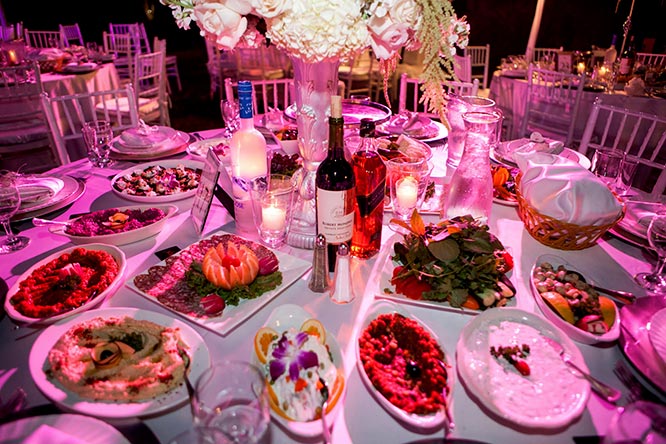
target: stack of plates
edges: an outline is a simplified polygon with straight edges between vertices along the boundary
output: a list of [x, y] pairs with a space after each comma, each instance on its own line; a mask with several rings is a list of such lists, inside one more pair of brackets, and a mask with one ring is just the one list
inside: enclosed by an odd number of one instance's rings
[[113, 158], [121, 160], [151, 160], [171, 156], [185, 151], [190, 140], [190, 136], [184, 132], [178, 131], [172, 128], [163, 126], [157, 126], [146, 129], [140, 128], [133, 128], [125, 131], [111, 141], [111, 149]]
[[649, 247], [647, 232], [648, 227], [653, 216], [659, 211], [666, 209], [664, 205], [657, 202], [627, 201], [625, 204], [625, 215], [611, 231], [611, 233], [624, 240], [642, 247]]

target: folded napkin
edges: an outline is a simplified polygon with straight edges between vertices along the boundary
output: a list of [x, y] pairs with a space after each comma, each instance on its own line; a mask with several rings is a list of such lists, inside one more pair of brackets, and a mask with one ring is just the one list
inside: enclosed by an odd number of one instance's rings
[[22, 176], [17, 183], [18, 190], [21, 197], [21, 204], [23, 208], [27, 204], [34, 204], [49, 199], [62, 189], [65, 183], [60, 179], [56, 178], [29, 176]]
[[528, 203], [541, 214], [551, 217], [557, 220], [583, 226], [589, 225], [596, 226], [613, 222], [620, 214], [622, 210], [622, 205], [605, 184], [592, 173], [575, 161], [551, 154], [539, 152], [516, 153], [516, 161], [522, 173], [520, 192]]
[[516, 163], [515, 156], [518, 153], [543, 152], [558, 155], [563, 151], [564, 147], [563, 142], [551, 139], [545, 138], [538, 132], [533, 132], [530, 136], [530, 138], [524, 138], [502, 143], [497, 147], [496, 152], [503, 159]]
[[173, 128], [161, 126], [149, 126], [142, 122], [139, 127], [126, 130], [121, 133], [121, 141], [124, 146], [135, 148], [151, 147], [165, 142], [171, 138], [175, 137], [177, 133]]
[[620, 225], [627, 230], [643, 237], [647, 237], [647, 230], [651, 220], [657, 212], [666, 210], [666, 206], [660, 203], [654, 202], [637, 202], [627, 201], [625, 215]]
[[38, 57], [39, 60], [52, 60], [60, 58], [64, 56], [64, 52], [61, 50], [57, 48], [45, 48], [39, 50]]
[[84, 444], [84, 441], [58, 429], [50, 426], [46, 424], [42, 424], [22, 442], [25, 444]]
[[419, 136], [423, 133], [428, 130], [432, 123], [431, 119], [425, 116], [421, 116], [416, 112], [404, 111], [390, 120], [386, 126], [387, 131], [394, 134], [405, 134], [413, 136]]

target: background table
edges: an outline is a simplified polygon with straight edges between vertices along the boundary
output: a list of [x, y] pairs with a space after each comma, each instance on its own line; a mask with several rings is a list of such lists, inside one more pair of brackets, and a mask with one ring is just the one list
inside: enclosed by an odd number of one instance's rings
[[[583, 91], [577, 120], [575, 125], [573, 141], [579, 142], [582, 136], [595, 99], [599, 97], [602, 103], [618, 107], [657, 115], [666, 116], [666, 99], [657, 97], [639, 96], [629, 96], [622, 90], [617, 90], [612, 93], [606, 93]], [[523, 137], [520, 133], [520, 128], [525, 110], [525, 100], [527, 95], [528, 83], [525, 78], [504, 76], [500, 71], [496, 71], [493, 75], [490, 88], [490, 98], [495, 100], [507, 119], [512, 121], [512, 128], [511, 133], [507, 135], [507, 139], [517, 139]]]
[[[288, 303], [297, 304], [319, 319], [336, 338], [344, 352], [347, 387], [344, 409], [335, 422], [333, 433], [333, 443], [365, 443], [374, 442], [397, 443], [417, 442], [442, 436], [442, 430], [425, 432], [410, 430], [394, 420], [375, 400], [359, 375], [355, 360], [355, 347], [361, 319], [379, 292], [379, 270], [391, 251], [390, 239], [395, 234], [385, 226], [382, 234], [383, 246], [379, 255], [369, 260], [352, 260], [352, 279], [357, 298], [348, 305], [337, 305], [325, 294], [312, 293], [308, 288], [309, 272], [269, 303], [264, 308], [225, 337], [194, 325], [206, 342], [213, 361], [229, 358], [249, 360], [253, 351], [253, 337], [275, 307]], [[539, 313], [529, 288], [530, 270], [539, 254], [555, 253], [572, 262], [583, 262], [608, 278], [603, 282], [608, 287], [640, 292], [631, 279], [634, 273], [651, 269], [651, 262], [642, 250], [611, 237], [604, 238], [596, 246], [577, 252], [567, 252], [551, 249], [537, 242], [526, 232], [513, 207], [494, 204], [490, 221], [491, 231], [496, 234], [514, 256], [515, 268], [509, 276], [517, 288], [516, 303], [519, 308]], [[571, 443], [575, 437], [605, 434], [616, 408], [592, 394], [583, 415], [567, 427], [556, 431], [526, 430], [497, 418], [476, 401], [456, 374], [453, 407], [456, 429], [451, 436], [493, 443]], [[23, 386], [28, 393], [28, 407], [49, 403], [33, 383], [28, 368], [28, 354], [40, 330], [17, 326], [6, 317], [0, 323], [0, 354], [3, 358], [0, 369], [19, 369], [0, 392], [4, 398], [17, 386]], [[127, 257], [126, 281], [160, 261], [153, 252], [172, 246], [183, 248], [199, 240], [189, 216], [192, 199], [174, 202], [181, 210], [156, 237], [121, 247]], [[109, 177], [130, 166], [130, 162], [120, 162], [107, 169], [92, 168], [86, 160], [59, 167], [55, 172], [74, 176], [85, 180], [87, 188], [84, 196], [61, 214], [50, 217], [64, 221], [72, 214], [132, 204], [111, 192]], [[33, 240], [26, 249], [2, 258], [4, 265], [0, 270], [1, 276], [10, 287], [33, 263], [69, 245], [66, 238], [50, 234], [47, 228], [33, 228], [25, 221], [22, 232]], [[460, 332], [473, 315], [411, 306], [406, 306], [408, 310], [429, 326], [439, 337], [451, 361], [455, 361], [455, 351]], [[626, 391], [611, 369], [623, 355], [616, 345], [596, 346], [577, 344], [591, 372], [605, 382]], [[192, 425], [189, 407], [184, 406], [169, 413], [143, 420], [163, 443]], [[123, 286], [101, 306], [132, 307], [175, 315]], [[203, 237], [219, 230], [234, 232], [233, 220], [219, 203], [214, 202]], [[271, 422], [269, 442], [276, 444], [321, 442], [287, 435], [277, 424]], [[284, 246], [280, 250], [311, 261], [313, 251]], [[435, 149], [435, 163], [444, 164], [445, 150]], [[427, 223], [438, 220], [438, 216], [425, 216]], [[392, 216], [386, 213], [385, 224]]]

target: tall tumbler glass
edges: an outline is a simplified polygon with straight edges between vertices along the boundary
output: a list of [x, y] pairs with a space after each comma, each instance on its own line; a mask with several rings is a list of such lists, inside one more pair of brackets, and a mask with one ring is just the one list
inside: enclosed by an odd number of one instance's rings
[[[471, 112], [497, 112], [498, 110], [494, 101], [490, 99], [477, 96], [462, 96], [452, 95], [447, 105], [447, 117], [450, 126], [450, 130], [448, 136], [448, 149], [447, 166], [453, 168], [457, 168], [462, 158], [465, 142], [465, 124], [462, 117], [464, 113]], [[499, 136], [496, 141], [499, 142]]]

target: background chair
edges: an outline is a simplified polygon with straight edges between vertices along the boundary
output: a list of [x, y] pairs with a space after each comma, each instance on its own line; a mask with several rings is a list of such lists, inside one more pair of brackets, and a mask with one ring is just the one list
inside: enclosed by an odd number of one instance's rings
[[636, 61], [643, 65], [650, 66], [657, 66], [666, 67], [666, 54], [641, 53], [636, 53]]
[[489, 57], [490, 51], [490, 45], [486, 44], [485, 46], [467, 46], [464, 50], [464, 56], [471, 56], [471, 68], [472, 70], [471, 79], [479, 79], [481, 83], [481, 87], [484, 89], [488, 88]]
[[120, 134], [124, 130], [138, 126], [138, 113], [134, 90], [130, 84], [123, 88], [104, 91], [96, 91], [64, 96], [50, 97], [45, 93], [41, 96], [42, 108], [46, 117], [52, 141], [63, 163], [70, 163], [69, 147], [81, 147], [85, 146], [82, 133], [83, 124], [94, 116], [98, 119], [110, 120], [115, 135]]
[[164, 40], [158, 40], [158, 46], [153, 53], [135, 55], [135, 59], [134, 76], [133, 85], [135, 89], [137, 100], [137, 105], [139, 112], [139, 117], [147, 123], [158, 123], [164, 126], [170, 126], [169, 106], [169, 97], [167, 91], [166, 64], [165, 66], [166, 43]]
[[204, 39], [207, 51], [207, 58], [206, 67], [209, 75], [210, 87], [210, 98], [213, 99], [217, 93], [220, 98], [224, 97], [223, 91], [225, 78], [230, 77], [237, 81], [235, 66], [235, 57], [231, 55], [229, 51], [220, 51], [215, 44], [207, 39]]
[[51, 145], [49, 137], [49, 129], [40, 104], [40, 97], [44, 90], [38, 63], [32, 60], [28, 65], [0, 67], [0, 169], [7, 169], [27, 173], [42, 172], [60, 164], [61, 160]]
[[132, 35], [128, 33], [124, 34], [114, 34], [103, 32], [103, 45], [105, 53], [115, 55], [114, 64], [117, 70], [121, 83], [126, 84], [132, 82], [134, 77], [134, 66], [136, 53]]
[[454, 72], [458, 78], [459, 81], [466, 82], [472, 82], [472, 60], [470, 55], [454, 55]]
[[[252, 80], [253, 115], [259, 115], [268, 113], [275, 110], [284, 110], [294, 103], [294, 84], [293, 79], [289, 78], [284, 79]], [[227, 100], [235, 100], [238, 98], [237, 89], [237, 82], [228, 77], [224, 79], [225, 91], [225, 96]]]
[[[182, 91], [182, 85], [178, 68], [177, 60], [177, 56], [166, 54], [165, 57], [166, 70], [167, 78], [172, 78], [175, 80], [178, 91]], [[152, 48], [148, 39], [146, 28], [144, 22], [138, 22], [138, 29], [140, 40], [141, 53], [147, 53], [155, 50], [155, 43], [158, 36], [154, 36]], [[166, 84], [170, 87], [170, 83]]]
[[26, 44], [33, 48], [61, 48], [66, 47], [60, 30], [56, 31], [34, 31], [26, 29], [24, 31]]
[[277, 64], [268, 49], [263, 45], [257, 48], [237, 48], [232, 52], [236, 60], [236, 67], [238, 79], [249, 80], [279, 79], [285, 77], [289, 67]]
[[520, 129], [521, 136], [525, 137], [535, 130], [541, 132], [544, 136], [560, 140], [567, 146], [571, 146], [578, 111], [585, 81], [585, 75], [577, 75], [537, 68], [534, 64], [530, 64], [527, 75], [528, 87], [524, 105], [524, 113]]
[[624, 151], [628, 157], [638, 160], [639, 166], [634, 178], [634, 186], [649, 193], [654, 200], [659, 201], [666, 188], [666, 153], [664, 149], [666, 145], [666, 116], [659, 116], [652, 114], [631, 111], [609, 105], [604, 105], [597, 97], [587, 121], [578, 151], [591, 158], [593, 151], [588, 154], [588, 149], [610, 148]]
[[564, 51], [562, 46], [558, 48], [547, 48], [543, 47], [539, 48], [534, 48], [532, 60], [528, 62], [538, 62], [544, 59], [547, 59], [553, 61], [559, 52]]
[[[138, 22], [134, 23], [109, 23], [109, 32], [111, 35], [124, 34], [129, 34], [131, 37], [131, 43], [133, 51], [135, 54], [143, 52], [150, 52], [150, 48], [148, 42], [142, 42], [140, 27]], [[142, 45], [148, 45], [148, 46], [142, 47]]]
[[373, 101], [378, 101], [380, 91], [383, 80], [379, 68], [379, 64], [370, 49], [364, 51], [355, 58], [346, 63], [341, 64], [338, 70], [338, 78], [345, 83], [345, 92], [347, 99], [353, 95], [364, 95], [370, 97]]
[[72, 44], [81, 46], [85, 46], [84, 40], [78, 23], [70, 25], [59, 25], [60, 32], [62, 35], [62, 39], [66, 47]]
[[[400, 78], [399, 88], [398, 109], [398, 114], [407, 111], [418, 112], [423, 115], [435, 119], [440, 119], [439, 113], [432, 113], [426, 109], [425, 104], [421, 103], [421, 98], [423, 94], [421, 88], [423, 81], [417, 78], [408, 77], [407, 73], [403, 73]], [[472, 82], [446, 81], [441, 85], [449, 94], [466, 95], [471, 95], [476, 96], [478, 92], [479, 82], [477, 78]]]

